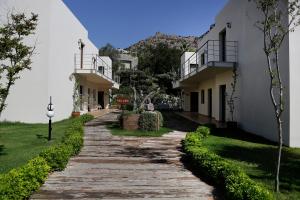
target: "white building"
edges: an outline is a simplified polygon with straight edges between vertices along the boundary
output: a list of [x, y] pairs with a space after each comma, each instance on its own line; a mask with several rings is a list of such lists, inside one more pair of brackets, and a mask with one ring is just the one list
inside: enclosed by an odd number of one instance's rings
[[76, 73], [80, 79], [80, 92], [82, 96], [82, 101], [81, 112], [85, 112], [100, 108], [107, 108], [109, 103], [109, 89], [114, 87], [118, 89], [118, 84], [112, 80], [111, 59], [107, 57], [98, 57], [98, 48], [88, 39], [88, 32], [68, 8], [61, 0], [51, 0], [47, 1], [35, 0], [0, 0], [1, 23], [5, 22], [7, 13], [11, 12], [16, 13], [20, 12], [25, 13], [29, 16], [31, 12], [38, 14], [38, 24], [36, 34], [26, 41], [32, 45], [36, 42], [36, 52], [33, 58], [32, 70], [23, 71], [20, 78], [12, 88], [7, 100], [7, 106], [2, 115], [0, 120], [18, 121], [27, 122], [45, 122], [47, 119], [45, 115], [50, 95], [55, 106], [55, 121], [61, 120], [69, 117], [72, 111], [73, 102], [72, 98], [74, 82], [70, 81], [69, 78], [72, 73]]
[[137, 69], [138, 63], [138, 57], [133, 55], [129, 52], [123, 51], [125, 50], [121, 51], [119, 50], [120, 52], [119, 56], [117, 58], [118, 62], [119, 61], [121, 65], [119, 70], [132, 69]]
[[[230, 0], [227, 4], [215, 18], [215, 24], [207, 34], [205, 34], [198, 44], [198, 49], [196, 53], [191, 55], [188, 59], [182, 57], [181, 76], [180, 80], [173, 84], [175, 88], [181, 88], [183, 92], [183, 102], [184, 111], [188, 111], [197, 112], [202, 115], [210, 117], [218, 121], [229, 121], [229, 109], [226, 101], [227, 99], [226, 94], [231, 94], [232, 72], [234, 66], [238, 66], [238, 86], [235, 118], [238, 122], [240, 127], [247, 131], [264, 137], [270, 140], [277, 141], [276, 123], [274, 113], [269, 94], [269, 77], [266, 67], [267, 64], [265, 55], [263, 51], [263, 34], [254, 25], [260, 18], [260, 14], [253, 1], [243, 0]], [[300, 81], [299, 77], [300, 73], [300, 27], [293, 32], [289, 33], [284, 42], [280, 51], [280, 62], [283, 82], [285, 87], [285, 110], [283, 115], [284, 127], [284, 143], [289, 146], [296, 147], [300, 147], [300, 128], [298, 125], [300, 121], [299, 112], [300, 114]], [[197, 60], [197, 67], [186, 64], [195, 59]], [[283, 5], [287, 7], [287, 1], [282, 0]], [[286, 15], [286, 24], [289, 20]]]

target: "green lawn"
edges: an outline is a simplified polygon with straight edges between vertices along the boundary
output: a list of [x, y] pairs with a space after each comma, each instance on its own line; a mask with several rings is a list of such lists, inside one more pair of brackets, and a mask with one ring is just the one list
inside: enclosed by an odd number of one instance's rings
[[[274, 174], [277, 151], [276, 146], [260, 138], [251, 136], [244, 132], [240, 131], [235, 132], [223, 130], [218, 130], [202, 143], [209, 149], [219, 155], [234, 162], [238, 166], [244, 169], [247, 174], [254, 180], [264, 184], [272, 192], [274, 185], [274, 179], [273, 174]], [[293, 200], [300, 199], [300, 149], [290, 148], [285, 147], [283, 150], [281, 170], [280, 181], [281, 179], [281, 194], [278, 195], [278, 199], [287, 200]]]
[[30, 159], [36, 156], [43, 150], [47, 147], [53, 144], [57, 143], [61, 141], [66, 129], [71, 123], [73, 119], [67, 119], [53, 124], [52, 139], [49, 143], [47, 139], [48, 135], [48, 124], [30, 124], [18, 123], [4, 122], [0, 122], [0, 173], [4, 173], [8, 171], [13, 168], [20, 166], [24, 164]]
[[158, 131], [144, 131], [140, 130], [132, 131], [123, 130], [119, 125], [118, 123], [113, 123], [115, 124], [107, 125], [107, 127], [111, 132], [112, 135], [119, 136], [128, 136], [145, 137], [159, 137], [163, 135], [164, 134], [168, 133], [172, 131], [172, 129], [164, 127], [160, 128], [160, 130]]

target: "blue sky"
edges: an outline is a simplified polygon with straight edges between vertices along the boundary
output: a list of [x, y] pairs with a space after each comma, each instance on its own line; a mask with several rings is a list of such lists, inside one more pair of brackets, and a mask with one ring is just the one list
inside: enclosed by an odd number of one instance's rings
[[198, 36], [207, 31], [212, 23], [214, 23], [214, 17], [222, 8], [226, 4], [227, 0], [64, 0], [65, 3], [72, 11], [87, 29], [89, 32], [89, 37], [97, 47], [103, 46], [107, 43], [111, 43], [114, 47], [125, 48], [138, 41], [146, 38], [158, 32], [180, 35], [193, 35]]

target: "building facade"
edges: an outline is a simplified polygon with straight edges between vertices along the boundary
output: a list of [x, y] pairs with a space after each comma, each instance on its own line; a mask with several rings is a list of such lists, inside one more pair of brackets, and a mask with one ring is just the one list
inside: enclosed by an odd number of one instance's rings
[[118, 49], [119, 53], [117, 59], [120, 63], [120, 65], [121, 65], [119, 70], [132, 69], [137, 69], [138, 65], [138, 57], [134, 55], [135, 54], [128, 51], [122, 49]]
[[36, 50], [32, 60], [32, 69], [21, 73], [21, 79], [17, 80], [11, 90], [7, 100], [7, 106], [1, 116], [1, 120], [18, 121], [34, 123], [47, 121], [46, 107], [49, 102], [49, 98], [51, 95], [55, 110], [55, 114], [54, 121], [62, 120], [70, 116], [73, 106], [72, 94], [73, 94], [74, 81], [70, 81], [70, 77], [73, 73], [77, 74], [80, 80], [81, 108], [82, 113], [97, 109], [108, 107], [109, 99], [109, 89], [114, 87], [118, 89], [118, 84], [112, 80], [111, 61], [108, 57], [99, 57], [97, 47], [88, 39], [88, 32], [68, 8], [61, 0], [42, 1], [38, 0], [0, 0], [0, 13], [4, 13], [1, 17], [1, 23], [5, 22], [5, 16], [10, 12], [16, 13], [20, 12], [28, 15], [32, 12], [38, 15], [38, 25], [35, 33], [32, 37], [27, 39], [28, 44], [32, 45], [36, 44]]
[[[196, 112], [202, 115], [210, 117], [217, 121], [231, 121], [230, 111], [229, 113], [228, 97], [231, 93], [232, 89], [231, 83], [233, 82], [233, 69], [237, 66], [238, 73], [234, 120], [238, 122], [239, 126], [246, 131], [259, 135], [273, 141], [277, 141], [276, 123], [275, 119], [274, 112], [269, 93], [270, 80], [268, 75], [266, 58], [263, 49], [263, 33], [254, 25], [257, 21], [263, 19], [254, 2], [245, 0], [229, 0], [227, 4], [215, 18], [215, 23], [207, 33], [199, 41], [198, 46], [198, 50], [187, 59], [182, 57], [180, 80], [174, 83], [174, 87], [182, 89], [183, 108], [185, 111]], [[300, 120], [298, 113], [300, 113], [300, 105], [295, 102], [300, 102], [300, 79], [296, 77], [300, 74], [300, 57], [298, 56], [300, 49], [300, 29], [296, 28], [294, 32], [289, 33], [282, 45], [280, 52], [280, 61], [282, 77], [285, 90], [285, 110], [283, 114], [283, 118], [284, 144], [293, 147], [300, 147], [300, 129], [297, 124]], [[287, 8], [287, 1], [281, 1], [282, 10]], [[287, 24], [290, 19], [286, 16], [284, 20]]]

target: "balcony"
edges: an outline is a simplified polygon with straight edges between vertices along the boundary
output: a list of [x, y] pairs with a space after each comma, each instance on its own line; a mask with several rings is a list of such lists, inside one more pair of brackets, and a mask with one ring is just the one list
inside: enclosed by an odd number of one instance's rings
[[82, 55], [78, 54], [75, 54], [74, 61], [74, 72], [92, 81], [99, 83], [111, 85], [115, 88], [119, 88], [119, 84], [118, 79], [114, 80], [112, 77], [112, 66], [107, 63], [106, 63], [104, 59], [95, 54], [86, 54]]
[[181, 64], [180, 69], [180, 77], [178, 77], [178, 80], [173, 83], [173, 87], [176, 88], [180, 87], [184, 82], [189, 82], [191, 83], [201, 79], [201, 78], [213, 76], [216, 73], [232, 69], [236, 65], [238, 57], [238, 41], [227, 41], [223, 42], [218, 40], [209, 40], [205, 43], [193, 54], [183, 63]]

